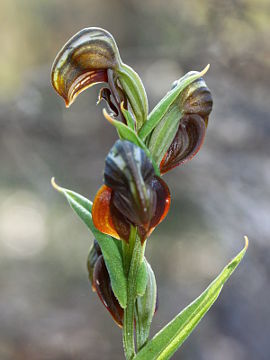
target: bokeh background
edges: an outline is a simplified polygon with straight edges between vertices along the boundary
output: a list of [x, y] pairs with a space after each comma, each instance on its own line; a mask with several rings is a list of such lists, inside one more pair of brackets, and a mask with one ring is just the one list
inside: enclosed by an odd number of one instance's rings
[[165, 175], [173, 196], [170, 214], [149, 239], [146, 255], [156, 273], [159, 291], [159, 310], [153, 322], [152, 335], [156, 332], [205, 288], [224, 266], [244, 245], [243, 236], [248, 235], [250, 239], [249, 251], [243, 262], [224, 289], [221, 297], [173, 359], [191, 360], [268, 360], [270, 356], [270, 285], [270, 200], [270, 159], [269, 155], [270, 125], [269, 77], [270, 69], [270, 4], [268, 0], [186, 1], [140, 0], [57, 0], [0, 0], [0, 165], [0, 360], [58, 360], [123, 359], [121, 334], [89, 286], [85, 260], [93, 237], [74, 215], [62, 197], [51, 188], [50, 179], [54, 175], [58, 183], [93, 198], [102, 181], [105, 156], [116, 139], [116, 132], [102, 117], [102, 106], [96, 107], [98, 86], [82, 94], [68, 111], [50, 85], [50, 68], [57, 52], [72, 35], [83, 27], [92, 26], [104, 27], [114, 35], [120, 48], [123, 60], [135, 68], [142, 78], [148, 93], [151, 108], [165, 95], [174, 80], [191, 70], [199, 70], [211, 62], [211, 67], [205, 78], [213, 94], [214, 105], [204, 146], [198, 155], [189, 163]]

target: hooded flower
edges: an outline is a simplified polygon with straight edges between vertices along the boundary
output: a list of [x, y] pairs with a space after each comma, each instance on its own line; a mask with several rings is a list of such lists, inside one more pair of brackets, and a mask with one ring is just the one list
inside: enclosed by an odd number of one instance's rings
[[117, 69], [120, 65], [121, 61], [118, 49], [114, 39], [110, 33], [100, 28], [91, 27], [83, 29], [73, 36], [64, 46], [55, 59], [52, 69], [52, 84], [58, 94], [64, 98], [67, 108], [71, 105], [79, 94], [86, 89], [97, 83], [108, 82], [108, 71]]
[[177, 104], [176, 104], [181, 112], [179, 125], [175, 136], [160, 164], [160, 172], [163, 174], [175, 167], [192, 159], [200, 149], [203, 143], [210, 113], [212, 109], [213, 102], [211, 94], [203, 79], [204, 78], [199, 78], [187, 87], [181, 94], [177, 100]]
[[87, 265], [89, 277], [92, 286], [92, 290], [97, 293], [101, 301], [106, 308], [110, 313], [116, 323], [121, 327], [123, 323], [123, 310], [113, 292], [109, 275], [102, 253], [98, 243], [95, 238], [87, 260]]
[[113, 37], [110, 33], [103, 29], [95, 27], [92, 27], [83, 29], [73, 36], [64, 46], [57, 55], [52, 68], [51, 77], [52, 85], [57, 92], [65, 101], [66, 107], [70, 106], [81, 92], [98, 83], [106, 83], [108, 87], [101, 89], [99, 96], [98, 104], [102, 98], [106, 101], [108, 106], [114, 115], [120, 115], [120, 121], [127, 123], [121, 109], [121, 103], [126, 110], [129, 104], [135, 116], [138, 129], [146, 119], [148, 110], [148, 105], [146, 93], [140, 78], [134, 70], [122, 62], [117, 45]]
[[93, 205], [92, 213], [95, 226], [102, 232], [121, 239], [128, 241], [131, 224], [137, 227], [143, 242], [156, 225], [163, 220], [167, 213], [170, 205], [170, 195], [169, 190], [165, 182], [155, 174], [153, 166], [150, 160], [142, 149], [129, 141], [118, 140], [110, 151], [106, 159], [104, 177], [105, 184], [101, 187], [96, 196]]
[[94, 242], [89, 254], [87, 264], [88, 269], [89, 279], [91, 283], [93, 291], [97, 292], [100, 299], [103, 304], [110, 313], [116, 323], [121, 327], [123, 323], [123, 316], [124, 312], [119, 303], [113, 292], [109, 275], [102, 253], [100, 248], [96, 239], [94, 239]]

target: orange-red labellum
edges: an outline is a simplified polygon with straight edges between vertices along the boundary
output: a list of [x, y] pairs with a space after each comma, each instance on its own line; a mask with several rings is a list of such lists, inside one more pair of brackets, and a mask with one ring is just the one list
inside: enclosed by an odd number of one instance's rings
[[103, 185], [97, 193], [93, 203], [92, 212], [93, 223], [98, 230], [115, 238], [120, 239], [118, 234], [115, 229], [111, 215], [110, 208], [110, 202], [112, 194], [112, 189], [105, 185]]

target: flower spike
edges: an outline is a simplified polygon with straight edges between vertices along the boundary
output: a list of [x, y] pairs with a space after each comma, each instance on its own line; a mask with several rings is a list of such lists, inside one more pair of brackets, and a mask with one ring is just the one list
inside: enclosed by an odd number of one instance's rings
[[104, 174], [104, 185], [98, 190], [93, 203], [87, 198], [71, 190], [58, 186], [52, 177], [52, 184], [55, 189], [64, 195], [70, 206], [92, 233], [94, 238], [87, 260], [88, 275], [92, 288], [119, 327], [123, 328], [123, 342], [126, 359], [169, 359], [184, 342], [218, 297], [222, 288], [244, 256], [248, 246], [248, 238], [245, 236], [245, 247], [223, 270], [202, 294], [183, 310], [149, 341], [149, 336], [151, 323], [158, 306], [157, 286], [154, 272], [145, 257], [145, 241], [156, 227], [166, 216], [169, 210], [171, 200], [169, 188], [160, 176], [173, 168], [190, 160], [199, 151], [204, 139], [213, 103], [212, 96], [203, 78], [210, 65], [200, 72], [189, 72], [174, 83], [171, 89], [148, 115], [148, 100], [143, 84], [138, 74], [130, 67], [122, 62], [114, 38], [105, 30], [98, 28], [86, 28], [79, 32], [69, 40], [57, 56], [52, 69], [52, 83], [58, 94], [64, 98], [67, 108], [71, 105], [80, 93], [96, 83], [107, 83], [99, 92], [98, 103], [102, 100], [106, 101], [109, 110], [103, 109], [104, 116], [116, 129], [120, 139], [114, 144], [106, 158]]

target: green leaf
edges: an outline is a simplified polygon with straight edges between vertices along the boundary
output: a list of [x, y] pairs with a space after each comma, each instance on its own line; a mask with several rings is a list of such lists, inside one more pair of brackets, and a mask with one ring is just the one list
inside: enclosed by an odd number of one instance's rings
[[136, 286], [136, 292], [138, 296], [143, 296], [146, 290], [146, 288], [148, 280], [148, 275], [147, 262], [145, 258], [144, 257], [144, 261], [141, 264], [138, 272]]
[[148, 280], [147, 283], [146, 290], [143, 296], [137, 298], [135, 307], [136, 325], [136, 333], [137, 349], [140, 350], [146, 343], [148, 339], [150, 330], [151, 323], [156, 309], [157, 291], [156, 281], [154, 273], [149, 263], [145, 260], [147, 267]]
[[246, 243], [244, 248], [223, 270], [220, 274], [198, 298], [188, 306], [169, 323], [150, 341], [142, 348], [134, 359], [139, 360], [148, 360], [152, 359], [159, 360], [169, 359], [182, 344], [191, 333], [218, 297], [225, 283], [232, 274], [244, 256], [248, 246], [248, 240], [246, 236], [245, 239]]
[[209, 65], [207, 65], [204, 70], [195, 74], [190, 75], [189, 73], [187, 74], [179, 80], [177, 86], [168, 92], [165, 96], [154, 108], [149, 115], [147, 120], [141, 128], [139, 132], [139, 136], [144, 142], [147, 137], [157, 125], [161, 120], [168, 110], [169, 108], [183, 90], [190, 84], [197, 79], [203, 76], [209, 69]]
[[120, 67], [115, 71], [117, 71], [119, 80], [128, 99], [135, 116], [136, 120], [136, 128], [140, 129], [144, 122], [146, 121], [148, 112], [148, 101], [146, 92], [144, 87], [142, 81], [139, 76], [131, 67], [127, 65], [122, 63]]
[[124, 140], [127, 140], [142, 148], [151, 161], [157, 176], [160, 176], [160, 171], [149, 150], [144, 143], [138, 136], [136, 132], [121, 122], [112, 118], [107, 112], [105, 108], [103, 110], [103, 114], [106, 119], [114, 126], [115, 126], [119, 134], [119, 137]]
[[52, 178], [52, 184], [54, 188], [65, 196], [71, 207], [92, 232], [94, 236], [97, 240], [102, 251], [102, 252], [110, 278], [113, 291], [120, 304], [122, 308], [126, 308], [127, 298], [127, 282], [123, 266], [122, 256], [120, 252], [119, 247], [117, 243], [119, 241], [112, 237], [104, 234], [97, 230], [93, 224], [91, 210], [92, 206], [92, 202], [77, 193], [67, 189], [61, 187], [56, 184], [54, 178]]
[[134, 132], [135, 130], [135, 122], [130, 112], [124, 108], [124, 106], [123, 101], [120, 106], [121, 106], [121, 110], [127, 122], [127, 126], [133, 130]]
[[151, 137], [149, 143], [149, 150], [157, 164], [159, 166], [163, 158], [171, 144], [176, 134], [179, 127], [179, 123], [181, 118], [181, 114], [178, 106], [172, 106], [164, 116], [152, 132]]

